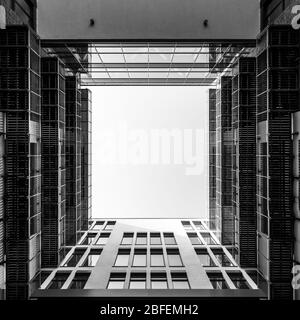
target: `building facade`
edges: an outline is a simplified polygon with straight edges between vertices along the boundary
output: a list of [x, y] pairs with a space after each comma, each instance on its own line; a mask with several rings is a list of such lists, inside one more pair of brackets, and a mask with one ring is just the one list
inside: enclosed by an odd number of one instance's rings
[[[125, 41], [118, 45], [83, 39], [40, 39], [36, 32], [36, 0], [0, 0], [0, 246], [0, 297], [8, 299], [27, 299], [33, 297], [85, 296], [86, 291], [74, 291], [71, 289], [94, 289], [96, 296], [107, 296], [112, 288], [118, 296], [128, 295], [128, 290], [137, 290], [136, 295], [161, 295], [179, 289], [173, 294], [200, 297], [230, 297], [282, 299], [299, 299], [299, 291], [291, 286], [292, 278], [298, 271], [300, 259], [299, 186], [299, 85], [299, 32], [291, 28], [291, 9], [299, 0], [261, 0], [261, 33], [256, 37], [247, 29], [240, 30], [246, 39], [238, 38], [232, 25], [218, 21], [207, 21], [196, 30], [185, 24], [175, 32], [206, 37], [203, 45], [183, 41], [167, 29], [156, 37], [171, 33], [171, 42], [161, 42], [159, 46], [148, 37], [156, 27], [138, 38], [146, 40], [137, 44]], [[210, 198], [210, 222], [198, 220], [135, 220], [91, 220], [91, 93], [86, 89], [81, 89], [81, 84], [100, 85], [140, 84], [155, 85], [215, 85], [209, 94], [210, 132], [209, 152]], [[220, 42], [210, 41], [210, 33], [221, 22], [227, 38]], [[91, 21], [87, 31], [86, 22], [78, 24], [92, 38], [97, 34]], [[40, 0], [40, 12], [46, 21], [45, 8], [52, 12], [48, 2]], [[240, 20], [237, 13], [232, 20], [244, 27], [247, 16]], [[119, 39], [113, 27], [108, 34]], [[54, 32], [57, 25], [52, 22], [49, 31]], [[63, 1], [50, 2], [53, 8]], [[244, 1], [244, 5], [252, 6], [254, 2]], [[131, 33], [128, 38], [135, 39], [136, 33]]]
[[88, 89], [81, 89], [81, 112], [80, 110], [81, 118], [81, 229], [87, 230], [89, 225], [89, 221], [92, 217], [92, 155], [92, 132], [91, 134], [92, 126], [92, 106], [91, 102], [92, 100], [91, 91]]
[[257, 228], [256, 205], [256, 105], [256, 60], [253, 56], [248, 58], [240, 58], [234, 66], [232, 73], [232, 122], [233, 138], [232, 171], [233, 177], [232, 202], [235, 231], [234, 244], [238, 251], [238, 259], [240, 266], [250, 268], [256, 268], [257, 260], [256, 232]]
[[216, 223], [218, 231], [219, 229], [221, 243], [225, 245], [234, 245], [234, 222], [232, 206], [232, 150], [233, 146], [232, 129], [232, 80], [230, 76], [222, 76], [219, 80], [216, 91], [216, 198], [217, 214], [218, 220]]
[[67, 76], [66, 79], [66, 245], [72, 245], [76, 244], [78, 238], [78, 234], [81, 229], [81, 113], [80, 115], [81, 107], [81, 93], [78, 82], [78, 76]]
[[12, 26], [0, 31], [1, 45], [1, 76], [0, 85], [1, 105], [0, 110], [5, 113], [6, 118], [5, 161], [5, 231], [6, 253], [6, 292], [8, 298], [28, 297], [30, 293], [30, 284], [40, 269], [41, 213], [41, 114], [40, 89], [40, 51], [39, 38], [26, 26]]
[[180, 296], [193, 297], [206, 297], [219, 298], [234, 297], [263, 298], [264, 294], [258, 289], [257, 285], [245, 270], [239, 267], [226, 247], [222, 246], [215, 235], [209, 229], [206, 222], [202, 220], [150, 219], [122, 219], [117, 221], [94, 220], [88, 231], [84, 232], [80, 240], [69, 252], [58, 268], [41, 270], [47, 276], [36, 293], [35, 298], [50, 298], [57, 295], [74, 298], [103, 297], [124, 297], [129, 294], [132, 298], [148, 295], [165, 297], [176, 294]]
[[210, 89], [208, 95], [209, 93], [209, 220], [211, 224], [211, 229], [216, 229], [216, 221], [220, 221], [216, 216], [216, 89]]
[[66, 120], [65, 111], [65, 68], [63, 63], [56, 57], [43, 57], [41, 64], [42, 86], [42, 117], [41, 121], [42, 133], [42, 148], [41, 150], [42, 158], [42, 249], [41, 260], [42, 266], [57, 266], [63, 253], [63, 248], [65, 244], [65, 213], [66, 201], [65, 196], [66, 192], [65, 147], [65, 124]]

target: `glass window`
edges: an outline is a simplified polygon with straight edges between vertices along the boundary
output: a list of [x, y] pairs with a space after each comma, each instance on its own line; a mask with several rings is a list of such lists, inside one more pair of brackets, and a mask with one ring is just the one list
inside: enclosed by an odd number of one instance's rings
[[221, 265], [221, 266], [226, 267], [234, 266], [234, 265], [230, 260], [222, 249], [212, 249], [213, 254], [214, 254], [218, 261]]
[[61, 289], [68, 277], [69, 277], [70, 273], [71, 272], [57, 272], [54, 277], [50, 283], [50, 284], [47, 289]]
[[93, 227], [91, 228], [94, 230], [101, 230], [103, 228], [104, 222], [105, 221], [97, 221]]
[[171, 275], [173, 287], [173, 289], [190, 289], [190, 286], [188, 281], [187, 274], [184, 272], [172, 272]]
[[151, 273], [151, 289], [168, 289], [168, 285], [166, 273]]
[[164, 240], [166, 245], [176, 245], [176, 241], [173, 233], [164, 233]]
[[206, 243], [206, 244], [211, 245], [216, 244], [215, 240], [212, 238], [211, 234], [207, 232], [208, 233], [200, 233]]
[[88, 233], [85, 237], [81, 242], [80, 244], [83, 245], [88, 245], [92, 243], [97, 234], [98, 233]]
[[135, 249], [134, 253], [133, 262], [133, 266], [136, 267], [145, 267], [147, 264], [147, 250], [145, 249]]
[[167, 253], [168, 261], [170, 267], [179, 267], [183, 266], [183, 265], [180, 254], [178, 249], [167, 249]]
[[126, 273], [111, 273], [107, 287], [107, 289], [124, 289], [125, 285], [125, 281]]
[[150, 233], [150, 244], [153, 245], [160, 245], [162, 244], [161, 239], [160, 233]]
[[120, 249], [118, 252], [115, 262], [114, 266], [117, 267], [127, 267], [129, 264], [130, 250], [124, 249]]
[[146, 289], [146, 273], [132, 273], [130, 277], [129, 289]]
[[223, 273], [218, 272], [215, 272], [211, 273], [207, 273], [209, 279], [214, 289], [228, 289], [227, 283], [226, 282], [222, 274]]
[[107, 242], [110, 235], [110, 233], [101, 233], [96, 243], [98, 245], [105, 245]]
[[108, 221], [104, 229], [105, 230], [112, 230], [116, 222], [114, 221]]
[[63, 264], [63, 267], [75, 267], [79, 261], [82, 257], [86, 250], [84, 249], [75, 249], [73, 253], [69, 259]]
[[182, 224], [185, 230], [192, 231], [193, 229], [193, 227], [189, 221], [181, 221]]
[[227, 272], [228, 275], [233, 283], [237, 289], [250, 289], [250, 288], [246, 280], [242, 274], [241, 272]]
[[137, 233], [136, 244], [139, 245], [147, 245], [147, 233]]
[[132, 233], [124, 233], [123, 236], [121, 244], [124, 245], [131, 245], [133, 242], [133, 238], [134, 234]]
[[215, 267], [216, 265], [209, 254], [206, 249], [195, 249], [195, 250], [197, 254], [201, 264], [205, 267]]
[[205, 230], [205, 228], [202, 223], [201, 221], [193, 221], [193, 223], [195, 226], [197, 230]]
[[78, 272], [77, 272], [74, 277], [69, 288], [70, 289], [84, 289], [84, 287], [90, 275], [90, 273], [84, 272], [86, 273]]
[[81, 266], [84, 267], [94, 267], [97, 263], [98, 260], [101, 254], [102, 250], [103, 249], [91, 249], [87, 257], [84, 262]]
[[160, 267], [165, 266], [164, 258], [163, 254], [163, 250], [161, 249], [151, 249], [151, 266], [154, 267]]
[[193, 245], [201, 245], [202, 243], [198, 236], [197, 237], [197, 233], [189, 233], [187, 234], [190, 240]]

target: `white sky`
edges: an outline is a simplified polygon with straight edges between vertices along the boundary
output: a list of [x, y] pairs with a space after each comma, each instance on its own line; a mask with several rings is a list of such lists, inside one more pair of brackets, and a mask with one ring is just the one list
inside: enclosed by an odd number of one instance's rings
[[[92, 175], [92, 210], [94, 218], [182, 218], [187, 217], [203, 218], [207, 217], [208, 207], [208, 163], [207, 146], [208, 114], [208, 89], [204, 87], [105, 87], [91, 87], [92, 93], [92, 160], [93, 164]], [[207, 137], [199, 142], [196, 149], [201, 151], [202, 171], [200, 175], [186, 176], [186, 164], [153, 165], [149, 164], [136, 165], [130, 164], [111, 164], [103, 163], [103, 137], [103, 130], [111, 131], [117, 135], [120, 123], [128, 125], [128, 130], [141, 129], [148, 133], [153, 129], [196, 129], [205, 130]]]

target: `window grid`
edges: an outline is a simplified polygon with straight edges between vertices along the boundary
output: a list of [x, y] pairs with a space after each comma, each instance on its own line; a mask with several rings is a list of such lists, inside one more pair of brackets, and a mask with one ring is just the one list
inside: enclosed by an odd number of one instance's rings
[[[122, 245], [121, 239], [119, 249], [126, 249], [130, 252], [127, 266], [125, 266], [126, 270], [126, 276], [125, 281], [128, 289], [130, 282], [130, 277], [132, 272], [146, 272], [146, 287], [151, 288], [151, 272], [157, 271], [166, 272], [167, 276], [168, 288], [172, 288], [173, 284], [171, 274], [177, 267], [178, 271], [185, 271], [184, 265], [180, 266], [176, 264], [172, 265], [169, 260], [170, 252], [179, 252], [179, 256], [182, 262], [181, 255], [178, 248], [174, 233], [170, 232], [142, 232], [143, 236], [147, 238], [147, 245], [143, 247], [142, 245], [136, 245], [136, 237], [142, 233], [136, 232], [127, 232], [122, 235], [129, 235], [132, 241]], [[204, 266], [203, 268], [208, 272], [221, 272], [224, 279], [230, 289], [237, 289], [236, 286], [244, 287], [248, 287], [252, 289], [257, 289], [257, 286], [251, 278], [241, 269], [237, 266], [228, 249], [220, 244], [213, 233], [208, 229], [206, 224], [201, 221], [201, 227], [196, 227], [200, 225], [197, 220], [190, 221], [190, 225], [194, 227], [192, 234], [197, 236], [203, 244], [193, 245], [195, 250], [204, 249], [210, 257], [215, 266]], [[103, 245], [97, 245], [95, 242], [104, 231], [103, 228], [98, 230], [93, 229], [95, 222], [90, 225], [90, 229], [83, 233], [78, 245], [72, 248], [66, 255], [62, 261], [59, 268], [52, 270], [43, 269], [42, 272], [48, 272], [48, 275], [42, 284], [41, 289], [46, 289], [49, 285], [57, 272], [68, 272], [70, 273], [62, 288], [66, 289], [70, 286], [76, 274], [79, 272], [91, 271], [94, 265], [90, 266], [86, 265], [85, 262], [92, 250], [103, 249]], [[137, 249], [145, 250], [146, 254], [146, 266], [143, 265], [135, 267], [133, 263], [135, 251]], [[159, 249], [164, 261], [164, 265], [151, 267], [151, 251]], [[77, 261], [74, 266], [62, 266], [73, 257], [74, 251], [82, 250], [82, 256]], [[219, 259], [215, 255], [216, 249], [220, 251], [232, 265], [228, 265], [222, 266]], [[215, 240], [215, 244], [206, 243], [201, 235], [205, 233]], [[231, 278], [233, 272], [240, 272], [243, 276], [242, 280]], [[161, 245], [157, 242], [150, 242], [153, 236], [161, 238]], [[107, 221], [101, 221], [102, 227], [106, 226]], [[85, 242], [86, 237], [91, 237], [91, 241]], [[170, 236], [173, 241], [166, 241]], [[98, 259], [101, 259], [101, 252], [100, 250]], [[114, 267], [119, 268], [124, 270], [124, 267]], [[103, 233], [110, 234], [108, 231]]]

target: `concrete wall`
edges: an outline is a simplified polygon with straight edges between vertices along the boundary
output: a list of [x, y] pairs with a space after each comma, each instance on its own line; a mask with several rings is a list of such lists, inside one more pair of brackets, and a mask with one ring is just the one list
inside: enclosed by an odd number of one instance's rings
[[[42, 0], [38, 0], [38, 32], [42, 39], [173, 39], [255, 39], [259, 31], [259, 0], [159, 0]], [[209, 27], [204, 27], [203, 22], [207, 18]], [[94, 26], [90, 26], [90, 18], [95, 20]]]

